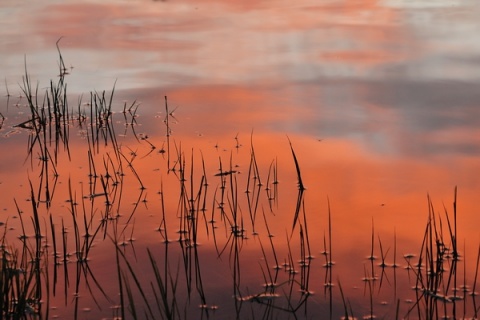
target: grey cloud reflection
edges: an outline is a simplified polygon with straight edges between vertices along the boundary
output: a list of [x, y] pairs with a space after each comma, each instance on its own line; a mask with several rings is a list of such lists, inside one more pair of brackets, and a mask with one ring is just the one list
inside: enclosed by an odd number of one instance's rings
[[442, 81], [434, 82], [417, 81], [416, 82], [391, 80], [377, 81], [355, 81], [343, 79], [333, 81], [319, 80], [315, 82], [304, 82], [299, 86], [301, 94], [293, 95], [290, 100], [298, 100], [308, 111], [301, 116], [289, 120], [302, 122], [301, 130], [315, 136], [326, 138], [344, 138], [356, 141], [370, 151], [378, 154], [432, 158], [439, 156], [451, 157], [478, 156], [480, 151], [479, 135], [474, 134], [480, 126], [480, 111], [477, 106], [480, 96], [475, 84]]
[[[254, 112], [257, 125], [278, 131], [303, 131], [313, 135], [352, 138], [360, 141], [376, 152], [394, 152], [410, 154], [475, 151], [475, 141], [452, 139], [438, 141], [430, 136], [441, 134], [446, 137], [448, 130], [478, 127], [475, 101], [480, 101], [474, 84], [429, 80], [428, 76], [415, 80], [412, 68], [427, 65], [432, 49], [424, 45], [422, 35], [402, 24], [408, 17], [406, 12], [384, 6], [377, 1], [352, 2], [338, 1], [321, 4], [311, 1], [294, 4], [285, 0], [272, 9], [268, 2], [237, 2], [228, 4], [213, 0], [199, 4], [193, 1], [167, 2], [142, 1], [129, 3], [69, 3], [44, 6], [32, 23], [37, 36], [52, 44], [63, 34], [66, 38], [65, 45], [72, 53], [72, 60], [83, 59], [87, 69], [81, 76], [88, 91], [92, 89], [91, 84], [108, 75], [108, 89], [120, 75], [119, 88], [174, 88], [168, 91], [194, 98], [195, 104], [212, 114], [221, 112], [228, 122], [251, 127]], [[427, 27], [426, 34], [440, 35]], [[254, 100], [241, 100], [248, 95], [255, 96]], [[131, 94], [135, 97], [144, 94], [138, 91]], [[208, 96], [216, 96], [217, 100], [212, 102]]]
[[[71, 46], [76, 48], [103, 49], [161, 50], [182, 50], [195, 48], [195, 41], [183, 41], [170, 34], [180, 31], [200, 29], [206, 28], [210, 21], [193, 16], [178, 14], [169, 11], [165, 12], [158, 10], [154, 11], [144, 10], [139, 6], [130, 5], [82, 3], [69, 3], [71, 4], [49, 5], [36, 21], [44, 37], [56, 39], [61, 35], [70, 38]], [[175, 18], [167, 16], [171, 13]]]
[[[189, 2], [173, 3], [133, 3], [128, 5], [110, 4], [82, 4], [74, 3], [46, 6], [34, 21], [39, 33], [50, 43], [62, 35], [70, 38], [69, 44], [70, 48], [87, 48], [91, 50], [108, 50], [125, 49], [142, 52], [158, 51], [158, 64], [175, 61], [199, 68], [198, 73], [215, 73], [217, 69], [228, 75], [221, 80], [231, 80], [236, 77], [227, 74], [234, 74], [242, 80], [261, 77], [274, 78], [280, 76], [296, 79], [305, 77], [309, 70], [329, 76], [336, 68], [341, 72], [340, 64], [356, 66], [350, 76], [365, 65], [400, 59], [405, 55], [387, 44], [392, 41], [402, 41], [402, 30], [390, 22], [396, 20], [394, 11], [384, 9], [374, 1], [352, 6], [347, 2], [334, 5], [315, 5], [307, 2], [297, 6], [283, 3], [270, 10], [266, 4], [260, 5], [248, 2], [241, 5], [224, 5], [216, 0], [198, 5]], [[174, 51], [174, 59], [163, 60], [167, 51]], [[376, 17], [373, 27], [371, 16]]]
[[397, 121], [402, 133], [401, 140], [407, 140], [402, 143], [405, 152], [425, 155], [454, 154], [480, 154], [480, 143], [471, 133], [477, 131], [480, 126], [480, 111], [478, 107], [480, 96], [477, 86], [472, 83], [446, 82], [414, 82], [390, 81], [392, 82], [376, 83], [372, 86], [366, 86], [364, 99], [384, 108], [394, 110], [398, 117]]

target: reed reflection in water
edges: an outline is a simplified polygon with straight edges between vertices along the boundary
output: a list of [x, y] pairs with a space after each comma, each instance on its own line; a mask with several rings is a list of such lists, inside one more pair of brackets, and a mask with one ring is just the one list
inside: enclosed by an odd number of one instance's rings
[[[83, 318], [302, 318], [406, 318], [477, 317], [476, 288], [479, 252], [477, 219], [478, 173], [478, 71], [476, 37], [478, 7], [465, 4], [384, 1], [315, 3], [308, 1], [278, 3], [275, 8], [259, 3], [226, 4], [210, 1], [217, 11], [189, 1], [122, 3], [51, 3], [47, 1], [24, 10], [16, 4], [1, 4], [8, 9], [3, 21], [17, 27], [2, 29], [0, 52], [6, 92], [0, 109], [2, 230], [1, 299], [2, 317]], [[62, 54], [54, 45], [62, 35]]]
[[[260, 131], [217, 136], [192, 134], [195, 128], [183, 123], [181, 106], [172, 107], [170, 98], [155, 100], [165, 107], [154, 114], [141, 112], [143, 107], [136, 101], [117, 102], [115, 88], [108, 92], [91, 92], [87, 100], [70, 98], [65, 79], [69, 76], [59, 50], [59, 77], [43, 92], [33, 87], [27, 67], [20, 90], [22, 105], [12, 107], [7, 96], [2, 131], [15, 130], [17, 135], [5, 134], [5, 140], [17, 159], [27, 159], [6, 171], [1, 186], [6, 215], [2, 240], [2, 312], [6, 318], [24, 317], [28, 315], [77, 317], [84, 313], [97, 317], [146, 318], [221, 318], [228, 317], [279, 318], [342, 317], [439, 318], [444, 315], [477, 317], [476, 287], [479, 253], [477, 244], [469, 241], [476, 236], [465, 225], [475, 220], [474, 201], [459, 201], [465, 213], [457, 210], [457, 189], [450, 188], [452, 204], [438, 210], [429, 196], [418, 202], [408, 193], [401, 194], [398, 206], [384, 200], [390, 193], [384, 180], [391, 176], [389, 164], [379, 171], [380, 160], [342, 141], [319, 140], [297, 134], [286, 136]], [[422, 181], [442, 170], [432, 166], [427, 170], [417, 162], [415, 174]]]

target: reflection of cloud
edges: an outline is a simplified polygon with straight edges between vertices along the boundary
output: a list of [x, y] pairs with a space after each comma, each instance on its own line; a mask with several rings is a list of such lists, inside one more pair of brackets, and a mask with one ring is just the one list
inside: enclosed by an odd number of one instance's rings
[[[154, 70], [156, 75], [170, 71], [172, 66], [182, 73], [213, 82], [225, 83], [279, 79], [292, 80], [311, 79], [320, 76], [342, 75], [351, 77], [359, 73], [364, 76], [370, 75], [368, 65], [401, 59], [406, 54], [391, 46], [391, 41], [402, 41], [403, 31], [391, 22], [396, 20], [394, 11], [377, 6], [375, 0], [353, 5], [349, 2], [321, 5], [307, 1], [296, 6], [289, 3], [270, 5], [251, 1], [234, 5], [216, 1], [199, 4], [195, 3], [147, 2], [141, 5], [81, 4], [74, 3], [48, 6], [34, 18], [36, 33], [53, 43], [61, 34], [67, 38], [69, 48], [93, 49], [96, 54], [103, 53], [109, 55], [109, 64], [114, 63], [117, 69], [139, 64], [141, 69]], [[155, 56], [144, 54], [155, 51]]]
[[[440, 15], [444, 11], [393, 9], [378, 1], [335, 1], [319, 4], [315, 1], [271, 3], [250, 1], [229, 3], [214, 0], [206, 2], [181, 1], [124, 3], [68, 3], [37, 7], [34, 19], [25, 19], [25, 33], [35, 33], [36, 44], [47, 39], [51, 48], [60, 35], [66, 36], [61, 43], [75, 67], [72, 78], [78, 75], [82, 87], [86, 90], [110, 88], [118, 77], [117, 88], [166, 88], [181, 104], [195, 106], [211, 117], [201, 122], [224, 128], [262, 128], [279, 132], [304, 132], [317, 136], [349, 137], [361, 142], [376, 152], [411, 152], [421, 154], [430, 150], [452, 150], [451, 146], [425, 137], [449, 129], [478, 127], [475, 117], [476, 107], [473, 101], [480, 101], [480, 97], [474, 85], [445, 81], [460, 78], [468, 69], [471, 76], [478, 68], [478, 62], [467, 49], [472, 46], [476, 22], [460, 8], [461, 15]], [[434, 26], [410, 17], [414, 12], [423, 15], [431, 21], [440, 22]], [[457, 145], [459, 150], [475, 150], [475, 143], [466, 140]], [[222, 122], [214, 118], [220, 113]], [[435, 82], [431, 79], [441, 79], [446, 82]], [[41, 65], [47, 59], [42, 54]]]
[[396, 8], [423, 8], [421, 9], [428, 8], [446, 8], [451, 9], [452, 7], [461, 5], [461, 1], [457, 0], [438, 0], [434, 1], [424, 0], [406, 1], [398, 0], [381, 0], [382, 4], [389, 7]]
[[399, 58], [395, 58], [395, 55], [386, 52], [370, 51], [338, 51], [322, 53], [320, 57], [321, 61], [344, 62], [354, 61], [359, 64], [366, 66], [373, 64], [381, 63], [385, 63], [390, 59], [398, 60]]
[[158, 108], [158, 101], [163, 101], [163, 95], [167, 94], [174, 105], [179, 106], [179, 111], [188, 116], [188, 127], [211, 136], [220, 135], [224, 132], [253, 131], [273, 131], [282, 134], [301, 133], [320, 138], [352, 139], [371, 152], [386, 155], [414, 155], [424, 157], [434, 157], [441, 154], [454, 157], [466, 154], [478, 154], [480, 145], [474, 134], [480, 126], [477, 108], [475, 102], [480, 100], [480, 95], [474, 85], [441, 82], [435, 83], [417, 83], [393, 81], [384, 82], [346, 81], [338, 81], [331, 83], [324, 82], [312, 83], [304, 83], [286, 88], [282, 86], [277, 88], [274, 83], [259, 88], [247, 86], [201, 86], [172, 88], [159, 93], [157, 89], [129, 91], [126, 96], [135, 96], [147, 106]]
[[43, 37], [56, 39], [61, 35], [69, 38], [71, 46], [76, 48], [115, 49], [122, 48], [136, 50], [181, 50], [190, 49], [196, 45], [194, 41], [184, 42], [171, 35], [181, 31], [190, 31], [206, 28], [210, 21], [198, 19], [194, 16], [178, 15], [173, 19], [160, 11], [152, 12], [139, 10], [138, 6], [99, 4], [63, 4], [61, 5], [53, 5], [46, 8], [46, 12], [36, 20]]
[[[480, 99], [480, 94], [476, 85], [467, 83], [445, 82], [424, 83], [420, 82], [402, 82], [394, 81], [389, 83], [378, 83], [366, 90], [367, 96], [363, 98], [385, 108], [396, 110], [403, 139], [408, 139], [404, 146], [417, 146], [419, 151], [444, 151], [441, 153], [451, 153], [455, 151], [462, 153], [468, 150], [478, 152], [479, 143], [473, 139], [473, 135], [463, 135], [461, 139], [455, 139], [450, 134], [454, 132], [476, 131], [480, 125], [479, 110], [477, 104]], [[426, 139], [433, 136], [438, 137], [442, 135], [443, 139]], [[447, 139], [448, 135], [452, 139]]]
[[[471, 64], [461, 59], [473, 48], [478, 53], [474, 14], [466, 12], [468, 7], [453, 8], [458, 15], [432, 10], [391, 9], [386, 1], [339, 1], [321, 2], [304, 0], [299, 3], [245, 1], [228, 3], [213, 0], [200, 3], [194, 1], [168, 1], [164, 2], [146, 1], [126, 3], [82, 3], [46, 4], [22, 13], [13, 11], [24, 22], [16, 28], [16, 35], [8, 30], [8, 38], [27, 37], [35, 40], [22, 45], [21, 54], [31, 50], [38, 52], [38, 46], [46, 45], [54, 52], [53, 44], [61, 36], [65, 36], [64, 48], [76, 50], [81, 48], [83, 53], [107, 57], [103, 59], [90, 59], [88, 63], [102, 65], [103, 69], [128, 70], [130, 77], [137, 77], [140, 72], [150, 79], [137, 79], [129, 84], [151, 82], [166, 74], [176, 74], [205, 83], [246, 83], [276, 80], [288, 82], [337, 77], [350, 78], [387, 78], [397, 71], [390, 68], [392, 63], [400, 64], [405, 70], [410, 66], [407, 76], [424, 77], [441, 75], [438, 70], [447, 70], [443, 73], [458, 78], [465, 73], [474, 74]], [[416, 13], [424, 14], [428, 21], [422, 24], [410, 16]], [[458, 63], [452, 63], [451, 57], [459, 58]]]
[[[477, 103], [480, 99], [480, 94], [476, 85], [472, 83], [444, 82], [425, 82], [399, 81], [394, 79], [387, 81], [357, 81], [339, 80], [334, 82], [322, 81], [302, 84], [305, 105], [312, 111], [304, 124], [303, 130], [324, 136], [339, 137], [349, 137], [363, 144], [372, 152], [402, 154], [414, 154], [428, 157], [440, 154], [454, 156], [465, 152], [478, 154], [480, 145], [474, 135], [480, 126], [480, 118]], [[442, 136], [442, 139], [432, 138]], [[461, 138], [457, 133], [462, 132]]]

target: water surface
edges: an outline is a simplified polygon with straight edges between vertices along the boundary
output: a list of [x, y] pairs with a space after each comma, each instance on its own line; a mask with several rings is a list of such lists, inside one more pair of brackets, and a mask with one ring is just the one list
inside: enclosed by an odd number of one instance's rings
[[[119, 160], [126, 175], [116, 213], [123, 215], [118, 224], [127, 224], [126, 239], [132, 233], [137, 240], [135, 252], [147, 262], [145, 247], [165, 248], [156, 229], [161, 225], [161, 187], [165, 195], [170, 237], [177, 238], [180, 193], [178, 176], [168, 171], [169, 154], [173, 164], [181, 153], [189, 171], [193, 156], [195, 179], [186, 179], [208, 197], [207, 215], [218, 215], [221, 180], [217, 175], [220, 165], [235, 170], [240, 209], [248, 239], [242, 247], [242, 281], [239, 289], [244, 297], [261, 291], [266, 267], [260, 244], [267, 248], [268, 265], [274, 264], [262, 211], [266, 215], [280, 259], [288, 257], [288, 240], [296, 262], [301, 255], [299, 225], [307, 225], [312, 254], [311, 289], [317, 293], [310, 300], [306, 318], [329, 314], [338, 319], [344, 312], [338, 284], [339, 280], [357, 316], [367, 315], [371, 305], [362, 280], [370, 270], [371, 237], [373, 232], [375, 255], [381, 256], [379, 243], [392, 264], [396, 233], [397, 263], [405, 267], [404, 253], [419, 254], [429, 215], [428, 196], [443, 228], [447, 228], [445, 210], [452, 220], [454, 188], [458, 186], [458, 242], [467, 267], [465, 282], [473, 287], [479, 235], [477, 226], [480, 150], [479, 117], [479, 6], [473, 1], [324, 1], [280, 1], [224, 3], [215, 0], [199, 3], [192, 1], [45, 1], [33, 4], [15, 1], [2, 3], [1, 70], [11, 97], [3, 97], [2, 106], [0, 187], [3, 211], [0, 221], [7, 222], [13, 236], [19, 236], [21, 227], [13, 198], [24, 212], [31, 212], [29, 179], [41, 201], [47, 179], [55, 190], [51, 207], [39, 206], [46, 220], [51, 213], [59, 229], [62, 217], [71, 229], [68, 185], [72, 185], [77, 202], [87, 195], [85, 208], [95, 208], [96, 220], [105, 208], [100, 198], [87, 198], [102, 189], [99, 181], [93, 193], [89, 181], [88, 129], [72, 125], [69, 142], [70, 158], [65, 150], [59, 152], [55, 185], [52, 171], [45, 181], [38, 149], [30, 158], [26, 156], [29, 131], [13, 126], [28, 119], [29, 112], [21, 88], [25, 68], [42, 96], [51, 79], [58, 80], [57, 40], [68, 71], [69, 107], [76, 111], [78, 105], [88, 110], [91, 92], [115, 89], [113, 103], [115, 132], [124, 157], [107, 165], [110, 174]], [[211, 233], [206, 226], [199, 234], [202, 272], [208, 303], [220, 306], [211, 317], [228, 317], [233, 309], [232, 264], [227, 252], [219, 265]], [[403, 315], [415, 300], [414, 281], [402, 289], [393, 283], [413, 281], [402, 268], [396, 275], [390, 267], [387, 281], [374, 284], [375, 315], [393, 317], [398, 299]], [[248, 184], [253, 149], [265, 187], [272, 163], [278, 168], [278, 194], [272, 204], [262, 188], [254, 224], [250, 220], [252, 207], [245, 192]], [[96, 274], [107, 279], [116, 251], [107, 236], [90, 254]], [[297, 176], [288, 138], [292, 142], [306, 190], [303, 196], [306, 218], [290, 233], [298, 197]], [[328, 205], [332, 219], [333, 299], [323, 289], [330, 269], [323, 269], [325, 245], [328, 241]], [[163, 153], [166, 147], [165, 95], [173, 112], [171, 151]], [[110, 142], [95, 153], [95, 162], [102, 171], [115, 153]], [[80, 301], [99, 317], [112, 315], [111, 310], [98, 311], [86, 288]], [[123, 125], [129, 121], [121, 112], [125, 105], [139, 105], [135, 127]], [[118, 305], [118, 280], [114, 274], [106, 283], [107, 295]], [[169, 253], [173, 271], [182, 256], [177, 246]], [[203, 156], [209, 188], [200, 190], [202, 171]], [[189, 315], [194, 318], [201, 312], [194, 294]], [[146, 189], [142, 190], [134, 174], [127, 167], [130, 160]], [[228, 233], [223, 229], [219, 245], [230, 245]], [[156, 257], [162, 262], [168, 255], [159, 248]], [[232, 188], [226, 204], [233, 211]], [[126, 222], [135, 202], [134, 220]], [[216, 267], [223, 280], [210, 273]], [[68, 318], [69, 311], [54, 311]], [[261, 318], [264, 312], [260, 304], [257, 316]], [[276, 308], [271, 318], [283, 312]], [[377, 268], [378, 281], [384, 274]]]

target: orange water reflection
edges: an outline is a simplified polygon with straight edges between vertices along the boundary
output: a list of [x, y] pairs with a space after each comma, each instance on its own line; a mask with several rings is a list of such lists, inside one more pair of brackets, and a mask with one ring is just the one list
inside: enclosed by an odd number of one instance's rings
[[[274, 264], [286, 263], [279, 272], [278, 283], [289, 279], [291, 263], [299, 272], [295, 279], [305, 286], [305, 270], [311, 270], [307, 289], [316, 292], [310, 302], [308, 317], [322, 316], [331, 312], [339, 319], [344, 308], [338, 288], [340, 283], [358, 316], [368, 314], [370, 289], [377, 315], [394, 318], [397, 298], [403, 315], [416, 298], [410, 287], [415, 285], [414, 270], [406, 271], [406, 253], [419, 255], [429, 216], [428, 195], [432, 201], [437, 222], [448, 239], [447, 217], [453, 219], [454, 186], [458, 186], [457, 244], [467, 266], [465, 284], [473, 285], [479, 237], [477, 223], [479, 182], [478, 124], [478, 90], [475, 82], [460, 82], [431, 71], [429, 61], [441, 61], [417, 33], [402, 25], [405, 12], [380, 5], [377, 1], [339, 2], [329, 5], [284, 3], [275, 10], [251, 1], [227, 5], [214, 0], [206, 4], [168, 1], [137, 4], [59, 4], [37, 7], [35, 19], [25, 19], [25, 34], [36, 30], [37, 42], [49, 47], [46, 54], [33, 59], [34, 70], [44, 77], [44, 57], [56, 52], [53, 44], [62, 35], [61, 48], [75, 66], [68, 80], [80, 82], [74, 91], [110, 87], [120, 75], [115, 96], [115, 135], [122, 154], [118, 155], [110, 144], [99, 144], [91, 159], [88, 155], [87, 129], [72, 125], [69, 144], [70, 158], [60, 149], [58, 161], [42, 175], [39, 149], [24, 163], [28, 133], [11, 134], [12, 126], [21, 122], [27, 110], [17, 107], [1, 111], [7, 118], [0, 131], [2, 138], [1, 171], [2, 223], [7, 223], [13, 244], [23, 232], [18, 210], [23, 211], [26, 233], [32, 236], [30, 180], [36, 200], [45, 201], [47, 189], [52, 199], [50, 208], [39, 204], [45, 231], [51, 214], [59, 234], [60, 224], [74, 230], [71, 200], [75, 200], [79, 221], [93, 213], [92, 225], [97, 226], [111, 209], [109, 227], [95, 240], [90, 257], [97, 278], [104, 280], [108, 304], [118, 303], [118, 274], [113, 271], [116, 251], [112, 241], [115, 220], [122, 234], [116, 239], [145, 284], [152, 279], [146, 247], [150, 248], [161, 265], [166, 261], [172, 273], [181, 270], [179, 296], [187, 295], [188, 275], [199, 265], [208, 304], [219, 305], [218, 318], [231, 318], [236, 294], [246, 305], [271, 277]], [[191, 256], [194, 247], [181, 247], [178, 242], [189, 221], [179, 199], [199, 205], [197, 237], [199, 264]], [[296, 213], [298, 197], [297, 175], [289, 141], [295, 151], [306, 190]], [[124, 125], [133, 118], [121, 114], [124, 99], [129, 106], [135, 98], [140, 105], [134, 126]], [[309, 268], [299, 265], [307, 238], [313, 259]], [[171, 137], [167, 142], [165, 95], [169, 100]], [[242, 252], [234, 262], [232, 233], [237, 236]], [[95, 303], [84, 286], [81, 304], [91, 308]], [[403, 268], [378, 268], [382, 254], [388, 264], [397, 263]], [[335, 284], [331, 301], [324, 285], [331, 280]], [[23, 72], [23, 51], [16, 66], [15, 76]], [[75, 256], [74, 240], [69, 238], [67, 251]], [[332, 268], [323, 267], [330, 262], [322, 252], [331, 250]], [[273, 185], [273, 168], [278, 171], [279, 185]], [[192, 295], [192, 305], [203, 304], [198, 295]], [[253, 150], [258, 173], [251, 172]], [[96, 179], [91, 178], [93, 162], [99, 175]], [[185, 176], [182, 190], [180, 170], [184, 164]], [[199, 315], [196, 306], [187, 312], [195, 317]], [[220, 165], [223, 171], [236, 171], [217, 177]], [[372, 262], [366, 258], [373, 252], [378, 259]], [[458, 282], [464, 281], [462, 263]], [[222, 176], [225, 180], [225, 194], [222, 198]], [[163, 243], [165, 237], [173, 241], [168, 247]], [[277, 291], [286, 297], [285, 285]], [[329, 236], [329, 206], [331, 213], [331, 232]], [[104, 181], [112, 191], [106, 195]], [[376, 281], [361, 281], [376, 275]], [[32, 46], [22, 42], [21, 48]]]
[[[329, 249], [328, 202], [331, 210], [332, 234], [333, 281], [340, 280], [346, 295], [352, 299], [357, 310], [364, 310], [369, 301], [365, 300], [363, 279], [370, 271], [370, 262], [366, 258], [371, 252], [372, 231], [374, 238], [373, 254], [381, 258], [380, 243], [387, 263], [396, 262], [403, 267], [395, 274], [391, 267], [384, 272], [375, 265], [375, 273], [379, 278], [374, 291], [379, 314], [391, 315], [395, 308], [394, 299], [401, 299], [403, 313], [409, 306], [405, 300], [415, 298], [409, 286], [400, 286], [408, 281], [404, 253], [419, 253], [428, 217], [427, 193], [431, 196], [436, 212], [446, 225], [442, 202], [452, 218], [453, 187], [459, 186], [458, 211], [458, 240], [468, 264], [468, 280], [471, 285], [478, 242], [478, 231], [475, 226], [477, 208], [476, 197], [479, 182], [469, 174], [479, 169], [475, 157], [458, 155], [437, 161], [376, 154], [347, 139], [327, 138], [320, 141], [310, 135], [288, 134], [300, 166], [302, 179], [307, 189], [304, 193], [304, 205], [295, 229], [292, 233], [298, 193], [295, 166], [287, 137], [284, 132], [255, 130], [252, 135], [241, 127], [247, 124], [261, 128], [272, 120], [269, 116], [252, 117], [251, 105], [264, 102], [263, 96], [236, 88], [221, 90], [216, 86], [211, 92], [195, 89], [172, 92], [171, 107], [177, 106], [170, 144], [170, 152], [159, 152], [166, 149], [164, 111], [151, 112], [146, 101], [139, 110], [138, 124], [134, 128], [140, 138], [148, 136], [147, 141], [134, 139], [133, 130], [128, 128], [124, 136], [122, 115], [117, 112], [117, 143], [121, 146], [125, 176], [121, 196], [112, 197], [114, 212], [121, 215], [119, 223], [127, 228], [119, 242], [134, 236], [135, 253], [127, 243], [125, 253], [146, 259], [144, 247], [156, 248], [157, 259], [162, 259], [163, 237], [156, 229], [162, 226], [162, 209], [159, 191], [163, 190], [168, 238], [174, 240], [181, 236], [177, 231], [183, 228], [178, 219], [180, 194], [179, 171], [167, 173], [168, 156], [172, 165], [182, 156], [180, 163], [185, 163], [185, 192], [191, 197], [198, 193], [205, 194], [205, 219], [200, 215], [197, 239], [205, 290], [220, 307], [230, 306], [233, 300], [217, 297], [216, 289], [233, 295], [229, 228], [219, 210], [221, 178], [217, 175], [221, 163], [223, 171], [236, 170], [235, 174], [226, 176], [225, 215], [231, 219], [235, 210], [249, 240], [242, 240], [240, 257], [242, 277], [240, 284], [242, 296], [262, 291], [264, 269], [275, 265], [263, 213], [270, 231], [279, 264], [290, 260], [289, 249], [296, 264], [301, 258], [299, 228], [307, 226], [311, 254], [317, 257], [311, 261], [310, 288], [319, 296], [311, 302], [312, 313], [325, 312], [324, 306], [329, 297], [322, 292], [328, 269], [321, 266], [326, 262], [321, 253]], [[40, 207], [42, 212], [54, 214], [55, 219], [63, 218], [68, 228], [72, 229], [68, 185], [72, 186], [73, 196], [82, 212], [94, 206], [97, 219], [105, 208], [103, 196], [89, 197], [103, 192], [100, 182], [96, 181], [96, 189], [91, 189], [86, 141], [83, 133], [70, 141], [70, 161], [62, 150], [56, 168], [59, 173], [51, 208]], [[2, 173], [2, 198], [18, 200], [21, 211], [30, 212], [28, 177], [42, 195], [46, 184], [40, 184], [38, 163], [36, 158], [32, 166], [18, 165]], [[115, 276], [110, 271], [113, 255], [111, 243], [97, 239], [91, 258], [98, 275], [115, 283]], [[255, 197], [255, 193], [245, 194], [252, 153], [253, 148], [260, 178], [263, 184], [260, 190], [258, 208], [252, 212], [247, 196]], [[117, 161], [111, 148], [100, 146], [94, 157], [99, 175], [112, 174]], [[193, 108], [198, 101], [195, 97], [202, 95], [201, 105], [220, 110], [224, 100], [212, 93], [219, 91], [237, 104], [233, 113], [223, 108], [226, 118], [238, 121], [219, 121], [203, 108]], [[6, 140], [13, 153], [24, 156], [27, 132]], [[278, 193], [270, 203], [265, 187], [273, 188], [271, 166], [273, 160], [278, 171]], [[169, 260], [178, 262], [182, 253], [174, 241]], [[12, 235], [18, 235], [21, 229], [18, 218], [8, 222]], [[211, 218], [217, 220], [216, 249], [213, 243], [213, 230], [207, 222]], [[12, 216], [17, 216], [15, 206], [7, 200], [4, 210]], [[341, 303], [338, 291], [334, 291], [335, 312], [341, 313]], [[203, 158], [208, 188], [201, 187], [202, 165]], [[141, 274], [148, 271], [148, 265], [135, 264]], [[219, 260], [217, 250], [226, 249]], [[285, 279], [286, 273], [282, 270], [278, 279]], [[394, 258], [394, 232], [396, 236], [396, 254]], [[250, 179], [250, 191], [257, 181]], [[232, 194], [238, 194], [238, 202], [233, 201]], [[216, 282], [220, 274], [222, 279], [223, 286]], [[379, 306], [382, 300], [389, 302], [386, 306]], [[268, 250], [262, 254], [260, 243]], [[114, 296], [115, 289], [109, 288], [109, 294]], [[215, 126], [211, 123], [221, 122], [224, 126]], [[153, 101], [160, 102], [161, 97], [153, 97]], [[33, 232], [27, 223], [28, 235]], [[134, 171], [126, 164], [130, 160]]]

